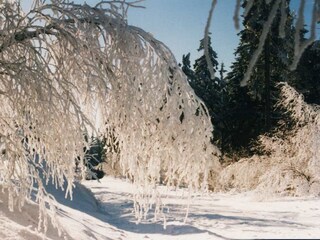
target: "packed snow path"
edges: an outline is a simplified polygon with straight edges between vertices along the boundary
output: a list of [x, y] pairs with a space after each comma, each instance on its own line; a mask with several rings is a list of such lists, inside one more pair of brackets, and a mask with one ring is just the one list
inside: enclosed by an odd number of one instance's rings
[[[200, 239], [237, 239], [242, 238], [246, 239], [261, 238], [320, 238], [320, 198], [282, 198], [261, 201], [253, 193], [237, 194], [214, 194], [203, 196], [195, 196], [190, 205], [190, 212], [187, 222], [183, 224], [187, 203], [187, 201], [179, 196], [188, 194], [181, 189], [176, 192], [160, 189], [169, 196], [164, 201], [169, 210], [166, 214], [167, 226], [164, 230], [162, 220], [154, 222], [151, 213], [148, 219], [137, 225], [132, 210], [133, 203], [130, 198], [133, 187], [130, 183], [109, 177], [105, 177], [99, 181], [84, 181], [84, 185], [91, 189], [98, 201], [98, 204], [90, 194], [90, 192], [78, 185], [75, 191], [75, 197], [73, 201], [65, 200], [60, 192], [52, 190], [60, 204], [59, 219], [66, 232], [60, 238], [53, 228], [48, 229], [47, 239], [63, 239], [63, 237], [70, 239], [167, 239]], [[26, 206], [21, 213], [17, 212], [9, 213], [2, 194], [0, 200], [0, 239], [41, 239], [42, 235], [36, 231], [36, 206]]]
[[163, 225], [161, 221], [154, 223], [151, 215], [149, 220], [148, 220], [137, 225], [131, 210], [132, 204], [128, 199], [132, 188], [130, 184], [111, 178], [104, 178], [100, 184], [96, 182], [86, 182], [86, 184], [94, 193], [96, 197], [100, 202], [101, 209], [109, 215], [110, 219], [109, 223], [127, 232], [133, 233], [137, 233], [140, 238], [155, 239], [192, 239], [257, 238], [320, 238], [320, 199], [312, 198], [283, 198], [275, 200], [263, 201], [259, 200], [253, 193], [239, 194], [212, 194], [209, 196], [197, 196], [191, 201], [190, 212], [187, 222], [183, 224], [187, 204], [187, 200], [183, 200], [180, 196], [188, 193], [181, 190], [177, 192], [169, 192], [165, 201], [170, 210], [167, 214], [167, 228], [163, 230]]

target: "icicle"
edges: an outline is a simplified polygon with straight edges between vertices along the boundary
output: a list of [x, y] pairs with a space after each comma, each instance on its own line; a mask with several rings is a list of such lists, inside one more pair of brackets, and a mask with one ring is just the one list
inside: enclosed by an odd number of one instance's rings
[[320, 12], [320, 1], [316, 0], [313, 5], [312, 16], [311, 24], [310, 29], [310, 38], [301, 42], [300, 35], [300, 33], [304, 26], [304, 18], [305, 0], [301, 0], [299, 9], [298, 18], [296, 25], [296, 30], [294, 38], [295, 43], [294, 48], [294, 59], [292, 65], [290, 66], [290, 70], [295, 70], [300, 59], [305, 49], [314, 42], [314, 41], [316, 37], [316, 25], [318, 18], [319, 20]]
[[281, 19], [279, 27], [279, 36], [282, 38], [286, 37], [285, 36], [285, 30], [287, 18], [288, 17], [286, 11], [286, 0], [282, 0], [281, 5]]
[[244, 76], [244, 78], [241, 82], [241, 86], [246, 86], [249, 80], [252, 73], [253, 68], [258, 60], [259, 57], [263, 49], [264, 44], [270, 29], [273, 21], [275, 17], [281, 0], [277, 0], [274, 4], [270, 13], [268, 19], [264, 24], [263, 26], [263, 30], [259, 39], [259, 43], [258, 47], [253, 54], [249, 63], [249, 65], [246, 72]]
[[240, 26], [239, 28], [239, 18], [241, 6], [241, 0], [237, 0], [235, 9], [233, 18], [234, 22], [235, 29], [238, 30], [239, 30]]
[[249, 13], [253, 5], [255, 0], [248, 0], [246, 5], [245, 7], [244, 14], [244, 18], [245, 16], [246, 18]]
[[212, 80], [213, 79], [215, 78], [215, 73], [214, 68], [212, 62], [210, 58], [209, 51], [209, 30], [211, 23], [211, 21], [214, 9], [216, 5], [217, 1], [218, 0], [212, 0], [212, 2], [211, 6], [207, 20], [206, 27], [205, 26], [204, 43], [204, 52], [206, 60], [210, 74]]
[[301, 30], [303, 29], [304, 25], [304, 14], [305, 4], [305, 0], [301, 0], [300, 3], [298, 14], [298, 17], [295, 28], [294, 45], [294, 63], [297, 57], [300, 53], [300, 45], [299, 47], [301, 40]]

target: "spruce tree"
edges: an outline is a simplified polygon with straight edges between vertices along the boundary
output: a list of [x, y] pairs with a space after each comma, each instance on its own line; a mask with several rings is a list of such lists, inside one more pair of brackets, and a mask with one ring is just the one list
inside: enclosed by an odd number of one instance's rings
[[293, 73], [290, 80], [291, 80], [290, 84], [300, 93], [302, 93], [307, 103], [316, 104], [320, 105], [320, 61], [319, 63], [320, 55], [320, 39], [308, 47], [303, 54], [296, 69]]
[[[183, 57], [183, 65], [182, 69], [187, 76], [188, 76], [188, 80], [191, 86], [194, 90], [197, 96], [198, 96], [204, 101], [210, 112], [210, 115], [213, 110], [214, 106], [215, 98], [219, 89], [220, 80], [218, 78], [212, 79], [209, 71], [206, 59], [204, 53], [201, 57], [195, 60], [193, 67], [194, 70], [191, 70], [190, 59], [190, 53]], [[217, 53], [213, 49], [211, 45], [211, 39], [209, 36], [209, 55], [214, 68], [215, 73], [218, 69]], [[198, 51], [204, 51], [204, 39], [202, 39], [199, 46]]]
[[[230, 130], [228, 134], [230, 137], [230, 148], [234, 150], [238, 151], [242, 148], [246, 149], [246, 153], [250, 153], [248, 145], [259, 135], [270, 131], [276, 127], [279, 120], [284, 113], [275, 107], [275, 104], [279, 98], [278, 83], [287, 80], [289, 73], [289, 66], [293, 53], [293, 41], [292, 37], [293, 30], [292, 23], [293, 19], [290, 13], [289, 5], [289, 1], [286, 1], [286, 10], [287, 18], [285, 24], [285, 35], [282, 39], [279, 35], [279, 27], [281, 18], [281, 14], [279, 10], [266, 39], [263, 51], [258, 60], [254, 68], [247, 86], [240, 88], [240, 82], [242, 81], [251, 57], [258, 46], [264, 23], [266, 22], [274, 2], [273, 0], [268, 4], [264, 1], [255, 1], [247, 14], [243, 20], [243, 30], [239, 31], [240, 42], [235, 52], [236, 60], [231, 67], [231, 72], [227, 75], [228, 103], [229, 114], [227, 119]], [[244, 1], [242, 7], [246, 7], [247, 1]]]
[[[202, 99], [207, 107], [214, 127], [213, 142], [220, 147], [223, 153], [223, 144], [224, 140], [223, 134], [224, 124], [223, 119], [224, 91], [225, 85], [224, 80], [217, 77], [213, 79], [211, 77], [205, 55], [204, 54], [196, 60], [191, 70], [190, 53], [186, 54], [188, 55], [183, 55], [182, 62], [182, 70], [186, 75], [191, 86], [194, 90], [196, 95]], [[209, 52], [209, 56], [213, 65], [215, 74], [217, 73], [219, 64], [217, 60], [217, 53], [213, 49], [211, 43], [211, 37], [209, 37], [208, 45]], [[202, 39], [199, 46], [198, 51], [204, 51], [204, 39]], [[224, 65], [221, 65], [219, 72], [222, 77], [225, 72]]]

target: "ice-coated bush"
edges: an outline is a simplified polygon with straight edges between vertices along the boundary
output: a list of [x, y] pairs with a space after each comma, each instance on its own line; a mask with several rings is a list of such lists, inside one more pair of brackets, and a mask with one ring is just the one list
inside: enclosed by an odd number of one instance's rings
[[260, 136], [260, 145], [268, 154], [264, 156], [254, 156], [248, 159], [244, 159], [225, 168], [220, 174], [218, 182], [219, 189], [256, 190], [261, 194], [265, 196], [280, 195], [291, 195], [296, 196], [313, 195], [320, 196], [320, 115], [319, 106], [315, 105], [309, 105], [303, 101], [303, 96], [287, 84], [281, 84], [282, 99], [278, 103], [289, 112], [296, 123], [291, 132], [283, 137], [278, 137], [282, 134], [274, 134], [272, 137], [268, 136]]
[[304, 102], [303, 95], [298, 93], [295, 89], [291, 87], [287, 84], [283, 84], [281, 88], [282, 94], [282, 99], [279, 103], [287, 109], [295, 121], [295, 126], [288, 137], [281, 139], [273, 137], [261, 137], [260, 141], [266, 150], [271, 152], [270, 161], [274, 162], [278, 162], [279, 168], [273, 163], [271, 170], [264, 176], [262, 187], [266, 187], [275, 192], [291, 194], [298, 196], [308, 194], [319, 195], [320, 193], [318, 186], [320, 182], [320, 110], [318, 105], [310, 105]]

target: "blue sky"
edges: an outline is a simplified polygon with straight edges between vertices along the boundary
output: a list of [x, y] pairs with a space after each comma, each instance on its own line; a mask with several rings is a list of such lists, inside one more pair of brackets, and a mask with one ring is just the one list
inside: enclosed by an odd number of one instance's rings
[[[137, 8], [130, 8], [128, 14], [128, 23], [139, 27], [152, 34], [156, 38], [166, 44], [172, 51], [178, 62], [182, 61], [182, 55], [190, 52], [192, 62], [202, 54], [197, 51], [200, 39], [204, 37], [204, 30], [212, 0], [146, 0], [138, 4], [145, 7], [145, 9]], [[224, 62], [228, 70], [231, 64], [234, 60], [234, 51], [238, 44], [239, 39], [233, 23], [233, 15], [235, 7], [235, 0], [218, 0], [213, 16], [210, 30], [212, 33], [212, 44], [213, 48], [218, 54], [218, 62]], [[313, 0], [306, 0], [306, 23], [310, 23], [310, 14]], [[299, 6], [300, 0], [291, 0], [291, 9], [297, 10]], [[94, 5], [100, 0], [85, 0], [88, 5]], [[74, 0], [78, 3], [84, 3], [84, 0]]]
[[[176, 57], [177, 61], [180, 62], [183, 54], [191, 53], [191, 60], [199, 57], [201, 53], [197, 51], [200, 41], [204, 35], [204, 30], [212, 0], [146, 0], [143, 4], [147, 9], [131, 9], [128, 15], [128, 24], [140, 27], [153, 34], [153, 36], [167, 45], [172, 51]], [[238, 38], [232, 21], [235, 4], [235, 0], [224, 0], [219, 2], [216, 6], [211, 24], [212, 40], [213, 47], [218, 54], [219, 62], [225, 62], [226, 65], [229, 65], [233, 59], [233, 53], [238, 42]]]
[[[166, 44], [173, 52], [178, 62], [182, 62], [182, 55], [191, 52], [191, 63], [202, 54], [197, 51], [200, 41], [204, 35], [204, 31], [208, 15], [212, 0], [147, 0], [140, 4], [146, 7], [146, 9], [131, 9], [128, 15], [128, 24], [140, 27], [154, 35], [159, 40]], [[224, 62], [228, 71], [231, 64], [234, 60], [234, 51], [240, 41], [234, 26], [233, 17], [235, 6], [235, 0], [219, 0], [215, 8], [211, 24], [210, 32], [212, 33], [212, 47], [217, 52], [219, 63]], [[306, 4], [305, 19], [307, 25], [311, 19], [311, 12], [313, 4], [313, 0], [307, 0]], [[291, 9], [297, 11], [301, 0], [291, 0]]]
[[[208, 15], [212, 0], [146, 0], [138, 4], [145, 7], [145, 9], [137, 8], [131, 8], [128, 13], [128, 23], [139, 27], [152, 34], [156, 38], [166, 44], [171, 50], [175, 56], [178, 62], [182, 62], [182, 55], [191, 52], [191, 63], [202, 54], [197, 51], [200, 41], [204, 35], [204, 31]], [[238, 44], [239, 40], [237, 33], [234, 27], [233, 18], [236, 0], [218, 0], [213, 16], [211, 24], [210, 32], [212, 32], [212, 43], [213, 49], [217, 52], [219, 63], [224, 62], [228, 71], [231, 64], [234, 60], [234, 51]], [[311, 8], [313, 4], [313, 0], [306, 0], [306, 23], [310, 22]], [[291, 8], [296, 11], [299, 8], [300, 0], [291, 0]], [[98, 0], [87, 0], [87, 4], [94, 4]], [[76, 1], [81, 2], [81, 0]]]

